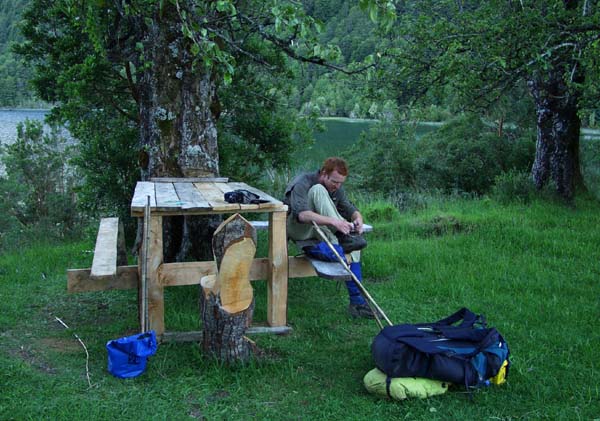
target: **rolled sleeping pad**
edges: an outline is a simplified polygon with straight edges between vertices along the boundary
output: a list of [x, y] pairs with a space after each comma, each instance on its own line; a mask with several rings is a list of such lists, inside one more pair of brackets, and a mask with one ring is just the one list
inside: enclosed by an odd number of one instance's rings
[[395, 400], [403, 400], [409, 398], [425, 398], [445, 393], [448, 389], [449, 383], [432, 379], [411, 377], [397, 378], [390, 378], [388, 383], [388, 376], [376, 368], [366, 374], [363, 380], [366, 388], [369, 392], [383, 398], [389, 398]]

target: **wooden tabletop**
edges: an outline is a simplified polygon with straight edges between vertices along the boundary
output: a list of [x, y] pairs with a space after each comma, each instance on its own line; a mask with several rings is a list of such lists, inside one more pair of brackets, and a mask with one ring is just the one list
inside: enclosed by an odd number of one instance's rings
[[[131, 205], [131, 216], [143, 216], [148, 196], [150, 197], [150, 209], [153, 214], [168, 215], [192, 215], [239, 212], [270, 212], [287, 211], [287, 206], [280, 201], [261, 191], [244, 183], [238, 182], [229, 182], [225, 179], [213, 179], [209, 181], [198, 179], [167, 179], [157, 179], [153, 181], [141, 181], [137, 183]], [[258, 195], [261, 199], [269, 202], [258, 204], [246, 204], [226, 203], [223, 194], [237, 189], [246, 189]]]

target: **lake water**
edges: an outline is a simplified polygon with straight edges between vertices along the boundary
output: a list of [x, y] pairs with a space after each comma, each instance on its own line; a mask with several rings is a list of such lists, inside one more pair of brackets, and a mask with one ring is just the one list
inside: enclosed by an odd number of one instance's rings
[[[324, 131], [315, 133], [315, 143], [310, 147], [295, 154], [293, 161], [299, 163], [298, 169], [303, 170], [312, 170], [320, 167], [325, 158], [332, 156], [338, 156], [358, 140], [361, 134], [377, 123], [377, 120], [356, 120], [340, 118], [333, 119], [321, 119], [320, 121], [324, 127]], [[433, 123], [422, 123], [417, 127], [416, 134], [419, 137], [439, 127], [441, 124]]]
[[13, 143], [17, 136], [17, 127], [18, 123], [23, 122], [27, 119], [43, 121], [46, 114], [47, 114], [48, 110], [0, 110], [0, 144]]

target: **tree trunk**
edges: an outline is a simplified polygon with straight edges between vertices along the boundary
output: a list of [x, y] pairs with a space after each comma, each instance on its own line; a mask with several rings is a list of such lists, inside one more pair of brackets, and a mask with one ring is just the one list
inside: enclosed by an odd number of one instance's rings
[[[211, 111], [216, 100], [216, 85], [211, 73], [203, 68], [202, 64], [194, 65], [187, 39], [182, 35], [180, 19], [174, 6], [166, 1], [160, 10], [155, 11], [154, 19], [143, 38], [145, 60], [142, 75], [139, 81], [140, 103], [140, 122], [142, 181], [154, 177], [188, 177], [215, 176], [219, 175], [216, 118]], [[164, 251], [165, 261], [183, 260], [190, 255], [197, 259], [205, 258], [210, 255], [209, 241], [201, 241], [209, 238], [221, 219], [217, 217], [170, 217], [164, 219]]]
[[217, 276], [208, 276], [201, 279], [200, 308], [203, 324], [203, 334], [202, 347], [204, 351], [227, 363], [240, 362], [246, 362], [254, 353], [254, 344], [245, 337], [244, 333], [251, 323], [254, 306], [253, 290], [250, 284], [250, 270], [256, 249], [256, 231], [244, 218], [237, 214], [224, 221], [215, 232], [212, 243], [214, 255], [217, 266]]
[[532, 177], [536, 187], [541, 190], [551, 178], [555, 184], [557, 192], [564, 199], [570, 201], [574, 196], [576, 186], [583, 186], [583, 181], [580, 169], [579, 156], [579, 141], [581, 124], [578, 114], [578, 93], [567, 86], [563, 79], [563, 74], [554, 72], [545, 82], [539, 79], [532, 79], [527, 83], [536, 105], [537, 121], [536, 155], [532, 168]]

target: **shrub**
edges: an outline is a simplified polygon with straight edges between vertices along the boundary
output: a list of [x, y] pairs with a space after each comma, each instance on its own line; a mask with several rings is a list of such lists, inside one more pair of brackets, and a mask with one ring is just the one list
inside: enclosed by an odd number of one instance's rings
[[399, 213], [398, 209], [391, 203], [387, 201], [380, 200], [376, 200], [366, 204], [362, 207], [361, 211], [366, 221], [371, 222], [380, 222], [378, 221], [386, 222], [390, 221], [396, 217]]
[[512, 169], [523, 170], [532, 164], [534, 143], [527, 136], [519, 137], [517, 133], [506, 133], [500, 136], [475, 115], [464, 115], [450, 122], [439, 129], [423, 136], [417, 145], [418, 155], [416, 159], [416, 174], [417, 184], [424, 189], [438, 188], [448, 192], [464, 192], [480, 194], [488, 192], [494, 183], [495, 178], [503, 172]]
[[350, 185], [371, 192], [383, 192], [387, 193], [407, 188], [414, 184], [414, 151], [413, 147], [415, 136], [413, 129], [404, 125], [383, 122], [371, 127], [368, 131], [361, 134], [359, 141], [343, 154], [347, 159], [351, 168], [351, 176], [348, 181]]
[[536, 192], [529, 173], [515, 170], [510, 171], [499, 175], [494, 179], [496, 180], [492, 189], [492, 197], [500, 203], [507, 204], [513, 202], [528, 203]]
[[26, 232], [27, 228], [36, 227], [33, 232], [37, 231], [39, 235], [55, 235], [61, 237], [71, 234], [78, 228], [79, 217], [76, 211], [74, 190], [76, 178], [68, 164], [71, 151], [66, 139], [54, 128], [46, 135], [41, 122], [27, 120], [17, 126], [17, 138], [15, 142], [0, 149], [1, 160], [5, 167], [6, 174], [0, 178], [0, 211], [7, 216], [0, 227], [3, 237], [12, 232]]

